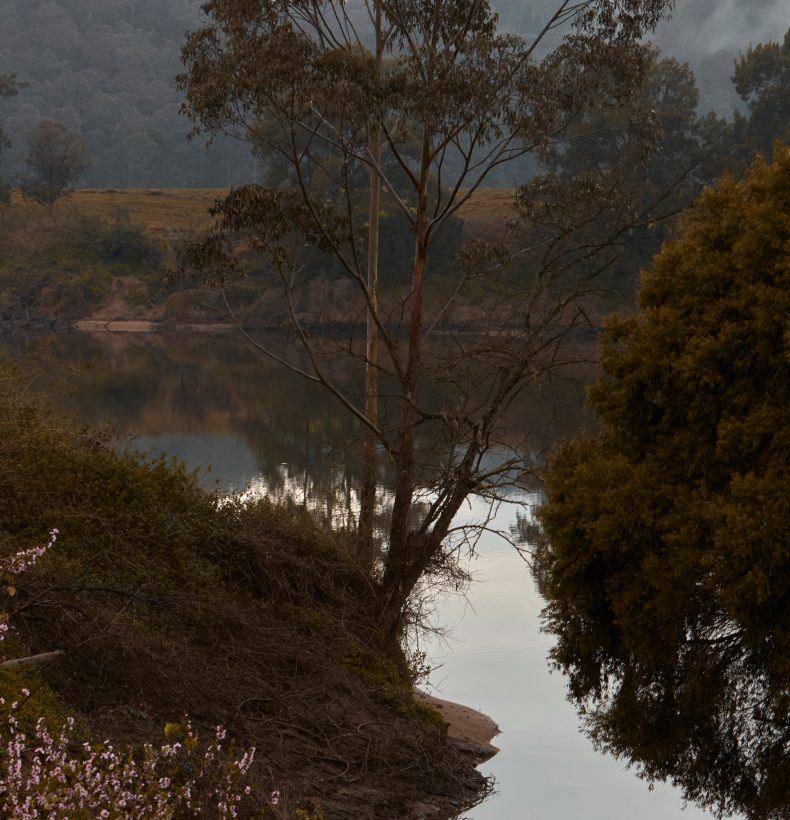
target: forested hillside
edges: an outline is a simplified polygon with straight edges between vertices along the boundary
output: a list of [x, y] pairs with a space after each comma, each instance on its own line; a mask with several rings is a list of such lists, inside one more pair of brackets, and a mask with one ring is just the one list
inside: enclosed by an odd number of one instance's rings
[[59, 120], [86, 140], [91, 164], [80, 183], [92, 187], [227, 185], [250, 179], [253, 162], [248, 152], [228, 139], [207, 152], [202, 144], [186, 142], [190, 125], [179, 113], [179, 98], [174, 79], [179, 70], [179, 47], [186, 31], [195, 26], [200, 17], [199, 2], [188, 0], [5, 0], [0, 35], [0, 72], [16, 73], [29, 86], [17, 97], [3, 104], [4, 129], [13, 143], [4, 160], [4, 173], [15, 172], [23, 157], [25, 137], [42, 118]]
[[[251, 181], [259, 173], [246, 146], [221, 138], [208, 152], [202, 142], [188, 143], [185, 137], [191, 126], [178, 112], [180, 103], [174, 80], [180, 69], [180, 48], [186, 32], [198, 26], [201, 16], [199, 0], [4, 0], [0, 42], [0, 74], [15, 73], [29, 85], [19, 96], [0, 101], [0, 118], [13, 145], [3, 154], [2, 176], [9, 177], [22, 168], [25, 139], [40, 120], [54, 118], [86, 140], [91, 164], [79, 183], [86, 187], [221, 187]], [[738, 99], [729, 81], [734, 59], [758, 30], [760, 39], [779, 38], [786, 26], [781, 24], [781, 1], [681, 0], [672, 19], [659, 30], [656, 38], [664, 53], [690, 61], [700, 81], [702, 111], [713, 107], [728, 114]], [[524, 35], [541, 30], [546, 12], [542, 0], [499, 1], [502, 27]], [[524, 181], [495, 177], [489, 183], [501, 187]]]

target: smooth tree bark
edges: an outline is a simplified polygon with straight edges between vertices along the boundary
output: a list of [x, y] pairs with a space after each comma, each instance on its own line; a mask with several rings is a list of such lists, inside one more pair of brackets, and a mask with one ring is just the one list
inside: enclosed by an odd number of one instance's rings
[[[371, 538], [377, 450], [383, 453], [394, 480], [392, 507], [378, 579], [383, 632], [395, 638], [418, 616], [414, 604], [425, 579], [458, 579], [457, 551], [488, 526], [455, 527], [456, 514], [472, 492], [496, 502], [530, 465], [506, 431], [506, 414], [522, 391], [580, 357], [572, 343], [587, 320], [586, 302], [598, 274], [611, 264], [630, 229], [658, 217], [653, 208], [637, 208], [619, 188], [615, 169], [568, 180], [546, 174], [519, 188], [513, 225], [494, 241], [471, 240], [458, 257], [454, 284], [430, 272], [435, 240], [496, 169], [529, 155], [544, 156], [571, 134], [579, 113], [602, 96], [611, 107], [635, 108], [646, 55], [639, 43], [670, 5], [669, 0], [560, 0], [541, 31], [529, 40], [500, 32], [487, 0], [384, 0], [341, 3], [337, 0], [210, 0], [204, 7], [209, 19], [205, 27], [189, 36], [183, 51], [186, 110], [201, 131], [238, 133], [290, 168], [290, 184], [274, 188], [251, 186], [235, 190], [215, 208], [216, 228], [184, 252], [183, 266], [222, 283], [239, 272], [238, 242], [267, 257], [281, 286], [287, 315], [308, 362], [306, 367], [253, 340], [257, 348], [330, 391], [360, 423], [366, 434], [360, 534]], [[325, 341], [310, 331], [296, 305], [305, 278], [304, 247], [324, 253], [355, 286], [364, 307], [366, 342], [361, 353], [352, 336], [335, 349], [364, 364], [365, 384], [362, 402], [329, 376], [323, 357]], [[378, 289], [379, 219], [385, 207], [399, 211], [413, 237], [409, 285]], [[482, 326], [475, 335], [457, 332], [452, 311], [472, 298], [482, 300]], [[393, 386], [394, 422], [384, 423], [376, 383], [384, 375]], [[644, 121], [636, 117], [635, 143], [652, 139]], [[360, 180], [368, 180], [368, 205], [359, 211]], [[642, 155], [636, 150], [627, 159], [631, 171]], [[428, 395], [438, 390], [445, 396], [438, 405]], [[361, 259], [367, 237], [367, 265]]]
[[[371, 297], [367, 310], [366, 328], [365, 381], [364, 413], [374, 426], [379, 426], [378, 396], [379, 366], [379, 343], [377, 326], [378, 314], [381, 192], [382, 184], [378, 170], [381, 166], [383, 133], [380, 108], [376, 106], [373, 112], [369, 149], [370, 164], [367, 169], [370, 189], [368, 216], [369, 221], [367, 267], [367, 287]], [[373, 545], [378, 477], [377, 438], [371, 431], [363, 429], [362, 477], [360, 491], [359, 536], [363, 544]], [[381, 0], [372, 0], [372, 14], [375, 41], [374, 48], [375, 71], [377, 82], [381, 82], [384, 61], [385, 37]]]

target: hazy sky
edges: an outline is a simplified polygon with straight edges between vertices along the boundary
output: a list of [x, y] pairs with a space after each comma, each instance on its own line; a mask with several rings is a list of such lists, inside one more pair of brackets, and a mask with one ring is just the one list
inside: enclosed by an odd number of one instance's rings
[[679, 0], [671, 19], [662, 24], [655, 38], [665, 50], [687, 58], [721, 50], [742, 50], [750, 44], [772, 39], [781, 39], [790, 25], [790, 0]]

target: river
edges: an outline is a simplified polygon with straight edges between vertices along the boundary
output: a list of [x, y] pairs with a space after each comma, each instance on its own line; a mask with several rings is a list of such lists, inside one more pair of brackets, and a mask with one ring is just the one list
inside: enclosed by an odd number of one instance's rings
[[[72, 334], [61, 336], [0, 336], [0, 351], [25, 365], [33, 390], [47, 397], [58, 410], [89, 424], [114, 423], [119, 434], [133, 436], [135, 446], [147, 452], [165, 452], [207, 472], [201, 480], [224, 491], [250, 491], [289, 496], [336, 521], [353, 508], [353, 487], [358, 475], [358, 463], [348, 443], [356, 437], [354, 423], [320, 390], [262, 360], [242, 343], [223, 335], [164, 336], [156, 335]], [[541, 598], [524, 559], [505, 540], [486, 532], [468, 566], [475, 579], [467, 595], [446, 595], [437, 602], [434, 625], [450, 633], [446, 638], [430, 637], [423, 644], [431, 668], [429, 691], [480, 710], [494, 718], [503, 732], [494, 742], [502, 751], [482, 768], [496, 779], [496, 794], [468, 815], [476, 820], [667, 820], [708, 816], [693, 807], [684, 808], [679, 791], [661, 783], [652, 790], [621, 762], [597, 753], [580, 731], [574, 708], [566, 701], [563, 677], [549, 669], [546, 659], [552, 641], [540, 631]], [[588, 425], [577, 384], [570, 383], [549, 401], [544, 396], [523, 406], [523, 424], [539, 430], [544, 447]], [[538, 497], [525, 493], [500, 506], [493, 527], [508, 531]], [[473, 499], [461, 516], [478, 521], [483, 502]]]

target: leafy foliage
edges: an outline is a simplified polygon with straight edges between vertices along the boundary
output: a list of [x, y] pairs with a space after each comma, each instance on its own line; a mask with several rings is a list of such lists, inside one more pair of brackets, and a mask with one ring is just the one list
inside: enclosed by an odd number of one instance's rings
[[67, 208], [56, 209], [54, 216], [43, 213], [39, 207], [31, 203], [10, 208], [0, 227], [0, 321], [27, 321], [50, 324], [54, 321], [68, 322], [83, 318], [110, 300], [122, 297], [134, 309], [145, 310], [155, 303], [164, 301], [167, 295], [160, 273], [164, 245], [120, 213], [101, 219], [76, 213]]
[[[15, 97], [23, 86], [17, 79], [15, 75], [9, 74], [0, 74], [0, 98]], [[0, 208], [9, 204], [11, 197], [11, 190], [9, 185], [0, 178]], [[11, 143], [8, 137], [0, 125], [0, 155], [2, 154], [2, 150], [10, 147]]]
[[759, 151], [769, 156], [773, 140], [778, 139], [790, 143], [790, 28], [781, 43], [772, 41], [752, 47], [737, 61], [733, 78], [736, 90], [749, 107], [749, 118], [736, 113], [735, 132], [743, 154], [748, 157]]
[[[0, 764], [0, 807], [4, 816], [21, 820], [36, 818], [86, 817], [117, 818], [127, 817], [167, 820], [178, 817], [212, 817], [222, 820], [238, 817], [251, 790], [244, 782], [254, 757], [254, 749], [234, 760], [222, 746], [227, 733], [220, 728], [212, 742], [199, 749], [197, 737], [191, 725], [168, 724], [168, 729], [180, 728], [183, 741], [168, 742], [157, 749], [148, 743], [136, 757], [133, 751], [116, 749], [110, 742], [76, 744], [74, 718], [69, 718], [58, 733], [51, 733], [44, 718], [40, 718], [31, 732], [22, 732], [17, 715], [20, 703], [14, 702], [0, 731], [5, 753]], [[31, 692], [24, 689], [21, 694], [23, 707]], [[0, 708], [10, 708], [0, 699]]]
[[22, 180], [21, 188], [26, 197], [30, 198], [52, 210], [56, 202], [67, 194], [71, 184], [76, 181], [88, 166], [85, 143], [77, 135], [71, 132], [61, 123], [50, 120], [41, 121], [31, 136], [25, 161], [32, 174]]
[[[712, 114], [700, 115], [698, 86], [689, 65], [662, 56], [657, 50], [646, 46], [641, 55], [646, 64], [643, 79], [630, 98], [619, 99], [606, 89], [581, 111], [574, 125], [574, 139], [552, 151], [545, 162], [547, 171], [566, 181], [585, 174], [607, 172], [612, 184], [630, 192], [633, 204], [644, 218], [623, 240], [619, 256], [604, 278], [606, 286], [617, 295], [631, 299], [637, 286], [637, 271], [648, 264], [672, 231], [677, 215], [690, 206], [704, 188], [729, 171], [741, 176], [759, 150], [768, 156], [774, 140], [788, 141], [787, 123], [790, 119], [790, 90], [778, 43], [766, 43], [751, 49], [739, 61], [733, 81], [744, 100], [751, 100], [749, 117], [737, 113], [733, 122]], [[603, 231], [608, 227], [598, 219], [593, 229]], [[659, 206], [648, 211], [650, 202], [659, 202]]]
[[552, 659], [568, 676], [570, 696], [579, 707], [591, 737], [605, 749], [634, 762], [648, 778], [672, 779], [697, 803], [758, 818], [785, 817], [790, 803], [790, 718], [790, 555], [786, 546], [790, 518], [790, 380], [787, 319], [790, 314], [790, 149], [777, 145], [774, 165], [758, 160], [742, 183], [727, 177], [683, 218], [679, 238], [666, 246], [640, 284], [638, 317], [608, 321], [601, 351], [602, 376], [590, 396], [604, 428], [599, 438], [573, 441], [558, 452], [546, 474], [547, 502], [540, 512], [547, 540], [538, 551], [537, 570], [549, 602], [544, 613], [546, 628], [558, 638]]
[[[221, 818], [236, 817], [243, 797], [251, 792], [251, 787], [242, 788], [242, 781], [253, 761], [255, 750], [251, 749], [238, 760], [227, 759], [222, 746], [228, 732], [218, 726], [214, 741], [198, 755], [198, 739], [192, 725], [167, 724], [166, 736], [181, 738], [156, 749], [148, 743], [136, 759], [132, 750], [116, 751], [108, 741], [92, 745], [86, 741], [79, 748], [75, 734], [76, 720], [70, 715], [63, 724], [59, 736], [53, 736], [47, 726], [47, 717], [39, 712], [32, 729], [30, 714], [41, 701], [28, 688], [20, 686], [9, 703], [0, 696], [0, 736], [5, 753], [0, 764], [0, 806], [4, 816], [25, 819], [45, 815], [51, 818], [89, 813], [99, 817], [123, 816], [169, 818], [185, 813], [201, 816], [208, 812]], [[16, 577], [30, 569], [55, 545], [58, 531], [53, 529], [47, 544], [20, 551], [0, 561], [0, 572], [6, 587], [6, 601], [16, 596]], [[5, 608], [0, 615], [0, 642], [5, 641], [9, 628]], [[34, 659], [28, 658], [17, 662], [24, 665]]]

